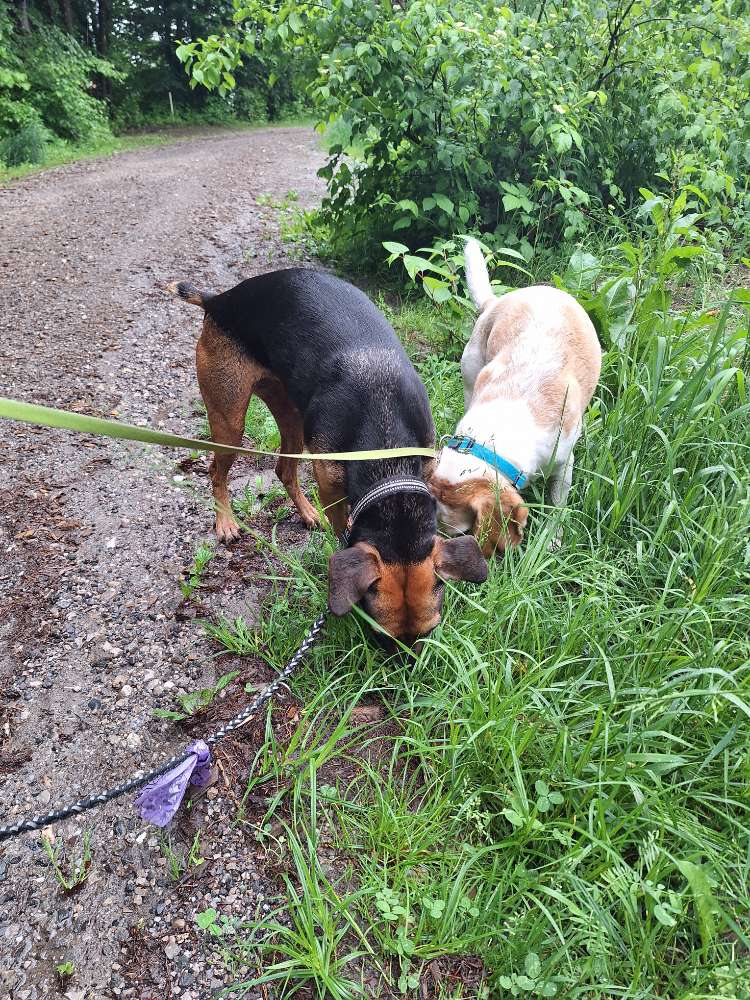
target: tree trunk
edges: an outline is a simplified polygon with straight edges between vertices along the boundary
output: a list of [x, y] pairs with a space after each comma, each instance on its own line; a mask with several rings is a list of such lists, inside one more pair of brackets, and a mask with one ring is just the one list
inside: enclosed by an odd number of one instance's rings
[[68, 33], [72, 34], [74, 30], [74, 24], [72, 4], [71, 0], [59, 0], [59, 3], [65, 27]]
[[104, 59], [108, 56], [112, 26], [112, 5], [111, 0], [98, 0], [97, 35], [96, 39], [97, 49], [97, 54]]
[[28, 12], [28, 0], [18, 0], [17, 4], [18, 8], [18, 17], [20, 29], [22, 33], [27, 35], [31, 34], [31, 29]]
[[[107, 58], [110, 46], [112, 26], [112, 0], [98, 0], [96, 12], [96, 45], [97, 55], [103, 59]], [[110, 79], [100, 74], [97, 81], [98, 94], [102, 100], [109, 100], [111, 93]]]

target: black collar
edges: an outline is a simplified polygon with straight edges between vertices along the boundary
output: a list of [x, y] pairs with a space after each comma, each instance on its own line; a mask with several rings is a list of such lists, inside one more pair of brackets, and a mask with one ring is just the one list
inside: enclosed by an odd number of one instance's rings
[[351, 533], [356, 519], [371, 505], [388, 496], [400, 493], [422, 493], [432, 496], [423, 480], [407, 476], [394, 476], [383, 480], [364, 494], [351, 511], [347, 521], [346, 527], [342, 535], [342, 542], [345, 547], [349, 546]]

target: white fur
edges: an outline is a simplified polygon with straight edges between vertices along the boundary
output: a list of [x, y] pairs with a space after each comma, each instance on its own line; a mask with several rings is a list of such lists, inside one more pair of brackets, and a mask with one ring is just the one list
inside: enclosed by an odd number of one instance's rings
[[465, 270], [466, 278], [470, 294], [478, 310], [482, 310], [483, 306], [490, 300], [495, 298], [490, 281], [487, 266], [480, 246], [476, 240], [470, 238], [466, 243], [464, 251]]
[[[488, 310], [499, 301], [492, 291], [486, 266], [479, 244], [470, 239], [465, 252], [467, 282], [473, 299], [481, 313], [463, 353], [461, 365], [465, 391], [466, 413], [457, 426], [457, 435], [468, 435], [492, 449], [532, 479], [545, 470], [550, 476], [549, 498], [556, 505], [564, 506], [571, 484], [574, 446], [581, 432], [581, 413], [572, 432], [564, 434], [559, 426], [552, 429], [538, 425], [529, 403], [539, 398], [546, 380], [564, 368], [567, 343], [565, 309], [569, 317], [571, 306], [581, 314], [581, 322], [590, 323], [581, 308], [567, 293], [544, 285], [508, 293], [514, 303], [524, 307], [528, 320], [502, 358], [486, 356], [487, 342], [494, 320]], [[443, 449], [435, 473], [436, 477], [455, 483], [478, 477], [507, 484], [509, 480], [484, 462], [449, 449]], [[447, 508], [438, 503], [440, 521], [448, 530], [457, 532], [469, 530], [471, 512]], [[497, 391], [491, 399], [485, 395], [481, 402], [472, 401], [476, 379], [484, 369]]]

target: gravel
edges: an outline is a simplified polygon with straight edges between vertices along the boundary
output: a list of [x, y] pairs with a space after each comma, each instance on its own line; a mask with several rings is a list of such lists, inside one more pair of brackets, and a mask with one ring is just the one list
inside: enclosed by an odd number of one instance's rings
[[[178, 467], [185, 454], [0, 422], [0, 645], [0, 824], [58, 806], [120, 781], [140, 766], [151, 766], [185, 746], [186, 733], [152, 716], [154, 707], [173, 708], [177, 694], [210, 684], [228, 669], [181, 598], [179, 582], [200, 540], [212, 537], [205, 460]], [[314, 173], [322, 158], [309, 129], [277, 128], [200, 137], [36, 174], [0, 190], [0, 364], [3, 395], [187, 433], [198, 430], [193, 352], [201, 314], [161, 291], [168, 281], [185, 278], [209, 288], [226, 288], [244, 277], [288, 263], [273, 212], [255, 203], [261, 193], [278, 198], [295, 188], [303, 206], [315, 203], [322, 189]], [[141, 824], [128, 797], [53, 828], [53, 845], [78, 858], [85, 830], [91, 831], [92, 860], [85, 883], [74, 893], [61, 891], [37, 833], [0, 846], [0, 995], [22, 1000], [60, 996], [54, 966], [69, 959], [76, 969], [63, 994], [71, 1000], [114, 998], [203, 1000], [254, 971], [239, 964], [230, 977], [217, 938], [196, 928], [196, 914], [212, 908], [233, 922], [266, 913], [278, 889], [253, 838], [232, 823], [243, 784], [225, 772], [179, 821], [172, 836], [179, 852], [187, 852], [198, 832], [201, 861], [172, 880], [158, 830]], [[253, 546], [246, 540], [208, 566], [198, 617], [256, 617], [265, 582], [247, 582]], [[280, 538], [294, 545], [303, 537], [295, 520], [279, 525]], [[241, 459], [234, 468], [237, 481], [257, 474], [252, 463]]]

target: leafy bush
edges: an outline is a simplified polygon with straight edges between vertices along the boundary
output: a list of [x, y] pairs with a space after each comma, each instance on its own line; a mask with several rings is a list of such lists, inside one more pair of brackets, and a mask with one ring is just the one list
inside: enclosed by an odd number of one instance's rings
[[93, 56], [72, 37], [56, 27], [39, 28], [29, 36], [11, 35], [11, 22], [6, 8], [0, 3], [0, 138], [7, 137], [5, 159], [7, 163], [41, 162], [43, 139], [57, 137], [78, 142], [92, 141], [110, 134], [105, 105], [94, 94], [94, 80], [118, 76], [109, 62]]
[[90, 54], [70, 36], [56, 28], [47, 28], [34, 34], [25, 45], [24, 65], [30, 86], [27, 100], [38, 112], [43, 121], [60, 137], [78, 142], [88, 141], [110, 134], [105, 105], [93, 95], [93, 82], [96, 75], [110, 78], [117, 75], [111, 64]]
[[36, 122], [32, 122], [0, 141], [0, 160], [8, 166], [17, 166], [23, 164], [42, 164], [45, 159], [48, 136], [46, 129]]
[[[659, 184], [663, 190], [676, 172], [709, 194], [709, 220], [739, 228], [750, 214], [750, 29], [748, 0], [713, 0], [698, 6], [685, 0], [525, 2], [503, 7], [480, 0], [415, 0], [399, 6], [362, 0], [330, 0], [329, 4], [287, 3], [267, 18], [262, 44], [256, 32], [211, 38], [180, 53], [192, 68], [193, 79], [210, 87], [229, 87], [241, 54], [285, 45], [293, 51], [317, 51], [320, 63], [311, 91], [323, 122], [340, 121], [323, 173], [330, 189], [323, 208], [341, 239], [373, 249], [373, 240], [404, 229], [408, 243], [474, 226], [529, 255], [536, 240], [574, 239], [598, 223], [606, 211], [626, 212], [637, 200], [639, 188]], [[239, 8], [237, 21], [258, 23], [257, 3]]]
[[[562, 276], [553, 274], [554, 283], [575, 295], [591, 316], [605, 345], [622, 349], [627, 332], [631, 331], [637, 301], [647, 310], [667, 311], [672, 305], [672, 289], [679, 274], [687, 268], [702, 268], [716, 275], [723, 269], [723, 257], [713, 246], [703, 227], [707, 216], [708, 197], [694, 185], [688, 185], [670, 196], [657, 195], [645, 188], [640, 191], [642, 203], [636, 214], [642, 221], [642, 239], [635, 243], [627, 238], [609, 249], [606, 269], [600, 257], [581, 248], [575, 249]], [[388, 265], [400, 260], [411, 282], [419, 282], [426, 295], [439, 305], [445, 304], [457, 314], [465, 310], [473, 317], [476, 307], [464, 291], [464, 236], [450, 239], [438, 239], [433, 245], [411, 252], [406, 245], [392, 240], [382, 243], [388, 254]], [[492, 283], [497, 294], [537, 280], [518, 250], [482, 244], [488, 266], [499, 275]]]

